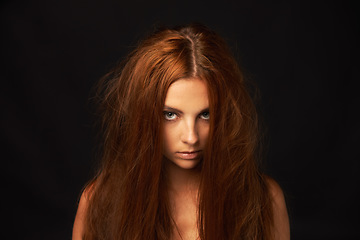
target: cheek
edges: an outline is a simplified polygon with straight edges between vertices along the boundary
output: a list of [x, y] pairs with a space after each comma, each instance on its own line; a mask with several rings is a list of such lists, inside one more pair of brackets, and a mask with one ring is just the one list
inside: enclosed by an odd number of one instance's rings
[[174, 141], [174, 134], [173, 129], [169, 126], [164, 126], [163, 133], [163, 146], [165, 151], [168, 151], [170, 147], [171, 149], [172, 144]]
[[200, 134], [200, 136], [202, 143], [206, 144], [209, 136], [209, 128], [210, 130], [209, 124], [204, 124], [204, 126], [202, 126]]

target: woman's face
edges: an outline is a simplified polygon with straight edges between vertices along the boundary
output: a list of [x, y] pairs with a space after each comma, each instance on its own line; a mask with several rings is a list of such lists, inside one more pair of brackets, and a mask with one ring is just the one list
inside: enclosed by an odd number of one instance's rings
[[178, 80], [170, 85], [166, 97], [163, 111], [164, 115], [163, 134], [164, 132], [164, 156], [173, 163], [179, 167], [185, 169], [191, 169], [197, 166], [201, 160], [203, 155], [203, 151], [208, 139], [209, 127], [209, 105], [207, 87], [205, 82], [196, 78], [188, 78]]

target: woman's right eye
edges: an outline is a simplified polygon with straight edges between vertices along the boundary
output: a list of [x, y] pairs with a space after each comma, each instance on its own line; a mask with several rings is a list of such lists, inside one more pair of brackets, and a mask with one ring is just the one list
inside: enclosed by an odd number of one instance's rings
[[165, 119], [171, 121], [171, 120], [175, 120], [177, 116], [176, 113], [172, 112], [170, 112], [164, 111], [164, 115]]

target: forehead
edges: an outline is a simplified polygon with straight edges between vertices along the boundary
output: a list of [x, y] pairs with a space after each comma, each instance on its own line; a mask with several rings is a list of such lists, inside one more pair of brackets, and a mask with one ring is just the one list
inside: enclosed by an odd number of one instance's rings
[[185, 79], [180, 79], [171, 84], [168, 90], [165, 101], [165, 105], [169, 107], [177, 108], [180, 110], [182, 110], [178, 108], [209, 108], [208, 92], [206, 82], [200, 79], [196, 78], [183, 78]]

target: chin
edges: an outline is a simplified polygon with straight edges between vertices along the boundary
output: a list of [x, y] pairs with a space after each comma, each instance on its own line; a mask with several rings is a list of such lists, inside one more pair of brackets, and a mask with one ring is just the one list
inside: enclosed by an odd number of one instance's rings
[[173, 159], [175, 160], [170, 160], [174, 165], [182, 169], [189, 170], [196, 168], [200, 163], [202, 161], [199, 159], [189, 160], [177, 159]]

